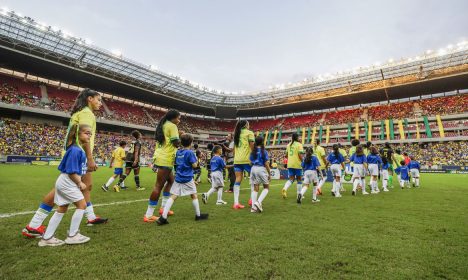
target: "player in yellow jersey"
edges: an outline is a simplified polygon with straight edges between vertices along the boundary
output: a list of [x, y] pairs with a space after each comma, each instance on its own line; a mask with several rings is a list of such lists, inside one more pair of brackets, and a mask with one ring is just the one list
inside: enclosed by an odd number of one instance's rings
[[[401, 161], [404, 161], [404, 156], [402, 154], [400, 149], [396, 149], [395, 151], [394, 158], [393, 166], [393, 170], [395, 170], [399, 167], [401, 166]], [[394, 172], [397, 173], [398, 182], [402, 181], [401, 180], [401, 176], [400, 172]]]
[[302, 189], [302, 159], [304, 152], [303, 145], [299, 141], [299, 135], [293, 132], [291, 142], [287, 146], [286, 151], [288, 159], [287, 167], [288, 169], [288, 174], [289, 180], [287, 180], [282, 190], [282, 197], [287, 199], [287, 192], [288, 188], [292, 185], [295, 180], [297, 180], [297, 196], [299, 195]]
[[[87, 205], [85, 212], [87, 219], [87, 225], [92, 226], [92, 225], [106, 223], [108, 219], [96, 216], [90, 199], [90, 192], [92, 188], [92, 172], [97, 171], [97, 166], [93, 158], [92, 152], [93, 152], [96, 127], [96, 119], [93, 111], [98, 111], [102, 104], [99, 93], [90, 89], [84, 89], [78, 95], [72, 108], [70, 121], [65, 139], [67, 139], [72, 126], [77, 124], [82, 125], [88, 125], [91, 129], [92, 134], [89, 142], [81, 146], [86, 155], [88, 171], [82, 178], [82, 182], [88, 187], [82, 191]], [[55, 188], [53, 188], [44, 198], [29, 224], [23, 229], [22, 234], [27, 237], [32, 238], [42, 236], [46, 228], [42, 224], [52, 210], [54, 205]], [[66, 148], [66, 144], [64, 144], [64, 151]]]
[[320, 165], [319, 169], [321, 174], [319, 174], [320, 179], [317, 188], [317, 192], [318, 194], [322, 194], [321, 188], [325, 183], [327, 179], [326, 158], [326, 152], [324, 148], [319, 144], [321, 144], [320, 140], [316, 139], [316, 145], [314, 151], [314, 155], [318, 158]]
[[[157, 126], [155, 134], [156, 145], [153, 160], [154, 164], [157, 168], [157, 176], [155, 186], [150, 196], [146, 213], [143, 220], [145, 222], [151, 223], [156, 221], [158, 217], [154, 216], [154, 211], [157, 206], [161, 191], [164, 187], [163, 197], [159, 213], [162, 214], [165, 205], [170, 196], [170, 190], [174, 180], [174, 176], [173, 172], [176, 152], [180, 144], [179, 132], [177, 126], [180, 122], [180, 118], [181, 116], [179, 111], [171, 109], [162, 117]], [[170, 210], [169, 215], [174, 214]]]
[[250, 174], [251, 169], [250, 160], [250, 155], [252, 151], [254, 146], [255, 138], [254, 133], [249, 129], [249, 125], [248, 121], [244, 120], [239, 120], [236, 125], [234, 133], [234, 168], [236, 179], [234, 186], [234, 200], [233, 209], [242, 209], [246, 207], [239, 202], [240, 187], [243, 177], [244, 170]]
[[119, 145], [112, 153], [112, 157], [110, 162], [109, 167], [110, 168], [114, 167], [114, 174], [108, 179], [107, 183], [103, 184], [101, 187], [102, 190], [106, 192], [109, 190], [109, 187], [114, 181], [118, 176], [122, 177], [123, 171], [123, 166], [126, 155], [125, 150], [126, 142], [124, 141], [120, 141]]

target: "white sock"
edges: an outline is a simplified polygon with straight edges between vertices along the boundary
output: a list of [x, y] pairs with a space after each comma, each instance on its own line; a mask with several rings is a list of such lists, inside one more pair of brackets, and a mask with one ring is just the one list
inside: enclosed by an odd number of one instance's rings
[[387, 182], [388, 184], [387, 179], [383, 179], [382, 181], [382, 185], [383, 189], [387, 189]]
[[163, 195], [161, 203], [161, 208], [165, 209], [164, 208], [170, 196], [165, 196]]
[[236, 204], [234, 205], [239, 204], [239, 197], [240, 189], [240, 185], [235, 184], [234, 187], [234, 204]]
[[125, 188], [125, 182], [124, 180], [121, 184], [121, 187]]
[[223, 190], [224, 189], [220, 187], [219, 189], [218, 187], [217, 197], [217, 201], [222, 201]]
[[261, 204], [267, 195], [269, 191], [269, 189], [264, 188], [261, 193], [258, 199], [258, 202]]
[[356, 178], [353, 182], [353, 190], [355, 193], [359, 184], [359, 180], [357, 179]]
[[297, 183], [297, 194], [301, 193], [302, 187], [302, 183]]
[[370, 183], [371, 191], [375, 191], [374, 184], [374, 182], [372, 178], [371, 178], [369, 182]]
[[44, 221], [48, 216], [50, 213], [51, 212], [41, 208], [38, 208], [30, 222], [28, 226], [35, 229], [41, 226]]
[[80, 224], [83, 218], [85, 210], [83, 209], [76, 209], [72, 217], [70, 226], [69, 233], [68, 235], [72, 237], [76, 235], [77, 234], [79, 230]]
[[417, 178], [415, 179], [416, 183], [416, 186], [420, 187], [419, 186], [419, 178]]
[[313, 186], [312, 196], [313, 200], [316, 200], [317, 198], [317, 186]]
[[288, 180], [287, 180], [283, 188], [283, 189], [287, 191], [289, 188], [293, 183], [292, 181]]
[[51, 219], [50, 220], [48, 225], [46, 231], [43, 236], [43, 239], [49, 239], [53, 237], [64, 215], [64, 213], [55, 212]]
[[148, 205], [147, 211], [146, 212], [145, 217], [149, 218], [154, 215], [154, 210], [155, 212], [156, 205]]
[[212, 187], [213, 188], [209, 188], [211, 189], [207, 192], [207, 197], [208, 197], [216, 191], [216, 189]]
[[363, 193], [367, 191], [366, 190], [365, 179], [361, 179], [360, 182], [362, 189], [362, 191]]
[[327, 177], [324, 177], [319, 181], [318, 188], [321, 189], [326, 181]]
[[305, 196], [304, 195], [306, 192], [308, 188], [307, 186], [303, 186], [300, 192], [301, 196]]
[[114, 182], [115, 178], [114, 177], [110, 177], [106, 184], [106, 187], [108, 187]]
[[252, 205], [254, 205], [254, 204], [257, 200], [258, 192], [254, 191], [251, 192]]
[[91, 221], [96, 219], [96, 216], [94, 212], [93, 206], [91, 202], [87, 202], [87, 206], [85, 212], [86, 216], [88, 221]]
[[412, 179], [411, 178], [413, 185], [415, 182], [415, 178], [413, 176]]
[[193, 201], [192, 199], [192, 204], [194, 208], [196, 216], [200, 216], [200, 209], [198, 199], [194, 199]]
[[334, 181], [335, 192], [335, 196], [340, 195], [340, 182]]
[[173, 198], [171, 197], [170, 196], [167, 200], [165, 205], [164, 208], [162, 216], [165, 219], [167, 219], [168, 212], [169, 212], [174, 202]]

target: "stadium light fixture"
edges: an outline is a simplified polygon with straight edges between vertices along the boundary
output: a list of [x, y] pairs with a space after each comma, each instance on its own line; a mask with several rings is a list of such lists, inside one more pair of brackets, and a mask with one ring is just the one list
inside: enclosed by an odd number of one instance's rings
[[90, 38], [85, 38], [84, 40], [85, 44], [90, 45], [93, 43], [92, 40], [88, 39]]
[[115, 49], [111, 51], [112, 54], [117, 57], [120, 58], [122, 57], [122, 52], [119, 50], [118, 50]]
[[430, 50], [428, 50], [424, 53], [426, 53], [426, 55], [428, 55], [432, 53], [434, 51]]

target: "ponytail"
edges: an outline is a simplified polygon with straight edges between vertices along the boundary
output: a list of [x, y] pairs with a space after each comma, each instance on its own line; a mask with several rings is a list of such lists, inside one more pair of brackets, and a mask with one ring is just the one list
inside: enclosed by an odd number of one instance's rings
[[297, 134], [296, 132], [292, 134], [292, 139], [291, 144], [293, 144], [295, 142], [299, 142], [299, 137], [298, 132]]
[[165, 137], [163, 129], [163, 126], [166, 121], [171, 121], [175, 119], [180, 116], [180, 112], [176, 110], [172, 109], [168, 111], [167, 112], [162, 118], [161, 118], [156, 127], [155, 134], [155, 139], [158, 143], [162, 145], [165, 141]]
[[306, 164], [310, 164], [312, 160], [313, 150], [313, 149], [314, 148], [310, 147], [306, 149], [306, 153], [305, 162]]
[[264, 138], [261, 136], [257, 136], [255, 139], [253, 150], [251, 151], [251, 155], [255, 161], [256, 160], [258, 159], [258, 154], [257, 152], [259, 146], [261, 149], [261, 153], [260, 158], [263, 158], [264, 156], [264, 150], [265, 152], [264, 143]]
[[333, 152], [336, 157], [339, 157], [339, 148], [338, 144], [334, 144], [333, 147]]
[[86, 88], [81, 91], [77, 97], [71, 110], [71, 114], [73, 115], [75, 113], [80, 111], [86, 107], [88, 106], [88, 97], [94, 97], [98, 95], [99, 95], [99, 93], [95, 91], [88, 88]]
[[248, 125], [248, 121], [246, 120], [239, 120], [236, 125], [234, 133], [234, 140], [235, 146], [239, 146], [240, 142], [240, 136], [241, 130], [247, 126]]

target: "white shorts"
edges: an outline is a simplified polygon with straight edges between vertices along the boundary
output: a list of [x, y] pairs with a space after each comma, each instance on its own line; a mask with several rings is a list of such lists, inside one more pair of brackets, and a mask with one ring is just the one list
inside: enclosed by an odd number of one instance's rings
[[191, 181], [184, 183], [174, 182], [171, 188], [170, 193], [177, 196], [186, 196], [190, 195], [195, 194], [197, 193], [196, 186], [194, 180], [192, 179]]
[[318, 175], [316, 170], [306, 170], [304, 173], [304, 179], [303, 183], [309, 185], [311, 183], [318, 183]]
[[331, 171], [334, 177], [339, 176], [341, 177], [341, 165], [339, 164], [332, 164], [330, 168]]
[[417, 169], [410, 169], [411, 177], [415, 178], [419, 178], [419, 170]]
[[211, 186], [216, 189], [220, 187], [224, 187], [224, 179], [223, 175], [221, 171], [216, 171], [211, 173]]
[[59, 206], [68, 205], [84, 199], [82, 192], [79, 188], [76, 183], [71, 180], [68, 174], [61, 173], [56, 181], [55, 188], [54, 203]]
[[353, 178], [358, 178], [365, 177], [365, 172], [363, 164], [354, 164], [353, 171]]
[[270, 183], [268, 179], [269, 178], [267, 170], [264, 166], [259, 166], [253, 165], [251, 171], [251, 180], [250, 178], [251, 184], [257, 185], [262, 184], [264, 185]]
[[377, 164], [369, 164], [368, 167], [369, 172], [371, 176], [378, 176], [379, 173], [379, 169]]
[[381, 175], [382, 173], [382, 179], [384, 180], [388, 180], [389, 178], [389, 174], [387, 169], [383, 169]]

